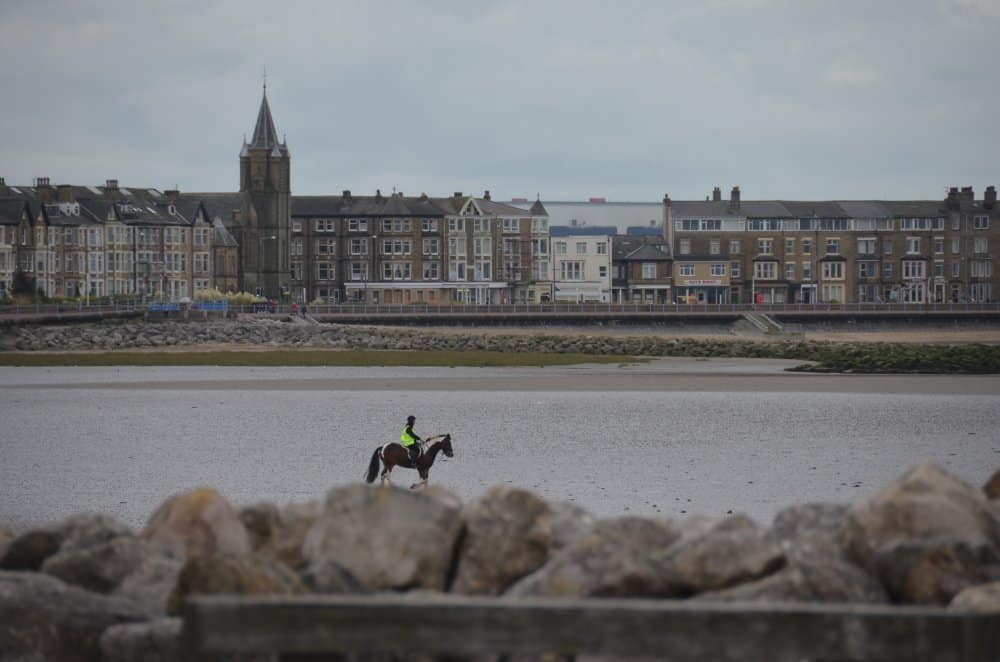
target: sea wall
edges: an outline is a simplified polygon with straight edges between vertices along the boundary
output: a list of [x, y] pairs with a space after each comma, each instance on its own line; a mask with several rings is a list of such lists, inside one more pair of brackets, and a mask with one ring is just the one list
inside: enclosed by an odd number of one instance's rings
[[1000, 373], [1000, 345], [931, 345], [921, 346], [889, 343], [819, 342], [797, 338], [778, 340], [667, 338], [659, 336], [612, 336], [573, 334], [436, 333], [431, 331], [371, 326], [312, 324], [298, 318], [244, 320], [192, 322], [175, 321], [23, 326], [5, 329], [0, 335], [0, 351], [143, 350], [161, 348], [199, 346], [252, 346], [354, 350], [412, 350], [565, 353], [642, 356], [781, 358], [812, 362], [802, 370], [868, 372], [949, 372]]
[[186, 659], [180, 640], [180, 615], [186, 595], [199, 594], [303, 595], [310, 594], [433, 593], [507, 597], [604, 597], [676, 600], [942, 606], [959, 611], [999, 612], [1000, 604], [1000, 471], [982, 488], [969, 485], [934, 464], [916, 466], [879, 491], [853, 504], [819, 503], [787, 507], [767, 526], [742, 515], [672, 519], [637, 517], [596, 518], [574, 505], [547, 501], [526, 490], [499, 484], [467, 504], [440, 486], [421, 491], [357, 484], [332, 488], [323, 502], [234, 505], [213, 489], [201, 488], [169, 498], [152, 514], [139, 533], [105, 514], [84, 514], [16, 535], [0, 527], [0, 650], [14, 659], [83, 660]]

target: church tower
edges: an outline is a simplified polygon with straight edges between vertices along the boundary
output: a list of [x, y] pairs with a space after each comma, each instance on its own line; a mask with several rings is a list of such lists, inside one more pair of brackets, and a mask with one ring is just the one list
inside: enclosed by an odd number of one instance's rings
[[240, 281], [244, 290], [259, 293], [266, 297], [278, 299], [289, 278], [289, 253], [291, 198], [290, 189], [290, 154], [285, 141], [279, 142], [266, 94], [266, 83], [251, 142], [247, 143], [245, 139], [240, 154], [240, 185], [241, 199], [239, 243], [240, 247]]

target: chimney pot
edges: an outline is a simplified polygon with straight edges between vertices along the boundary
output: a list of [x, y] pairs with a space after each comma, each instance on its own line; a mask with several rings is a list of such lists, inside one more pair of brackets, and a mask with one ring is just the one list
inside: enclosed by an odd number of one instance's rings
[[741, 202], [741, 194], [740, 190], [738, 186], [734, 186], [731, 191], [731, 197], [730, 206], [735, 210], [739, 210]]
[[460, 191], [456, 191], [455, 193], [454, 191], [454, 197], [457, 198], [461, 198], [463, 195], [464, 194]]
[[4, 177], [0, 177], [0, 186], [6, 186], [5, 179]]
[[721, 191], [720, 187], [714, 187], [712, 195], [712, 200], [715, 201], [721, 201]]
[[351, 191], [347, 189], [346, 189], [342, 191], [342, 195], [343, 199], [348, 200], [350, 200], [352, 196], [351, 195]]
[[[995, 186], [991, 185], [986, 188], [984, 196], [984, 207], [988, 209], [992, 209], [996, 205], [997, 199], [997, 194]], [[0, 179], [0, 183], [2, 183], [2, 179]]]
[[483, 198], [488, 201], [492, 199], [491, 198], [490, 191], [485, 189]]
[[111, 190], [118, 190], [118, 179], [107, 179], [106, 182], [106, 189]]
[[50, 186], [50, 177], [36, 177], [36, 188], [45, 187]]

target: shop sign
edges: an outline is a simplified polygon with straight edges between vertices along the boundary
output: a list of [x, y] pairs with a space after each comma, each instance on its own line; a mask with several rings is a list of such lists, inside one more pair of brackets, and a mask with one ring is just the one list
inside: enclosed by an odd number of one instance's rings
[[689, 279], [682, 281], [682, 285], [693, 286], [719, 286], [723, 284], [721, 279]]

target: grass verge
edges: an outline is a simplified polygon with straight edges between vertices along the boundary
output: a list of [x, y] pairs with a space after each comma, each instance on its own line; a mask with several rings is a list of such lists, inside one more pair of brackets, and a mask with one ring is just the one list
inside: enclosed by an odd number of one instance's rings
[[109, 352], [23, 353], [0, 353], [0, 366], [50, 367], [63, 366], [249, 366], [253, 367], [286, 366], [293, 367], [336, 366], [355, 367], [378, 366], [394, 367], [405, 366], [450, 367], [528, 367], [560, 366], [590, 363], [634, 363], [642, 360], [635, 357], [617, 355], [613, 356], [576, 353], [553, 353], [470, 351], [304, 350], [275, 349], [267, 350], [138, 352], [116, 351]]

